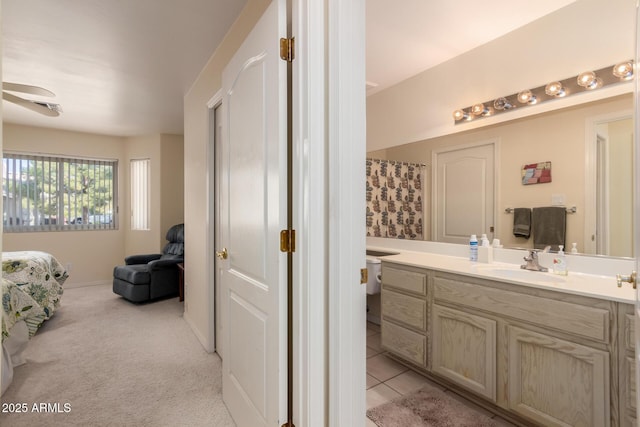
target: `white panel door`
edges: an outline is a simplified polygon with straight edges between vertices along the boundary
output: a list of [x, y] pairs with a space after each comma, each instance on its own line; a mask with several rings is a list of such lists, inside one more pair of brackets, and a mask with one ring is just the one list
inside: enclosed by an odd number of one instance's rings
[[488, 143], [461, 148], [455, 148], [434, 152], [434, 171], [435, 199], [433, 205], [433, 235], [436, 241], [454, 243], [468, 244], [469, 235], [486, 233], [489, 239], [493, 238], [494, 217], [495, 143]]
[[279, 58], [279, 39], [286, 36], [286, 9], [284, 0], [274, 0], [223, 72], [223, 105], [225, 121], [221, 165], [222, 173], [220, 209], [221, 223], [221, 242], [229, 255], [223, 262], [221, 278], [224, 292], [223, 369], [223, 398], [237, 426], [280, 426], [286, 419], [286, 359], [286, 254], [279, 252], [279, 231], [286, 228], [287, 200], [286, 177], [286, 63]]

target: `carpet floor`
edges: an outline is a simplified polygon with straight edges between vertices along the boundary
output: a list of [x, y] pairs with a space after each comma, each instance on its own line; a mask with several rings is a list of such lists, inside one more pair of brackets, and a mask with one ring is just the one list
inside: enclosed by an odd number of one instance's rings
[[378, 427], [496, 427], [496, 423], [492, 419], [468, 406], [461, 403], [440, 390], [428, 385], [420, 390], [367, 410], [367, 415]]
[[217, 355], [206, 352], [182, 317], [183, 305], [175, 298], [142, 305], [132, 304], [112, 293], [110, 284], [66, 289], [59, 309], [31, 340], [25, 352], [27, 363], [15, 369], [13, 382], [2, 397], [2, 410], [11, 409], [8, 404], [20, 404], [28, 410], [21, 413], [0, 411], [0, 423], [3, 427], [36, 426], [172, 426], [235, 426], [222, 400], [221, 360]]

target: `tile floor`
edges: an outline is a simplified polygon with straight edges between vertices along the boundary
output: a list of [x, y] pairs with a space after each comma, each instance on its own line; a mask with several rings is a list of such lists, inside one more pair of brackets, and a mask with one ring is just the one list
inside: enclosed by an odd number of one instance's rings
[[[426, 385], [430, 385], [451, 394], [456, 399], [493, 418], [499, 427], [515, 427], [513, 424], [497, 416], [472, 403], [421, 375], [409, 369], [390, 358], [382, 351], [380, 340], [380, 326], [368, 321], [367, 326], [367, 353], [366, 370], [367, 374], [366, 397], [367, 409], [377, 406], [402, 395], [418, 390]], [[366, 427], [377, 427], [370, 419], [366, 418]]]

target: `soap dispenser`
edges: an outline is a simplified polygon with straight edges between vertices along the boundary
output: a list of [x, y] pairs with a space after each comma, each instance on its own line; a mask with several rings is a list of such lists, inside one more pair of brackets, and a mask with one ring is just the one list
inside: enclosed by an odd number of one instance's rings
[[559, 250], [553, 260], [553, 273], [560, 275], [568, 275], [567, 267], [566, 258], [563, 250], [564, 246], [559, 244]]

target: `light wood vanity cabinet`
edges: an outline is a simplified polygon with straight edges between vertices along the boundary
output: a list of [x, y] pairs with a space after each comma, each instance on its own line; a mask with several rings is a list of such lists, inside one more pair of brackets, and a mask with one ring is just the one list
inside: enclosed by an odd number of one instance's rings
[[634, 318], [632, 305], [449, 273], [416, 268], [382, 261], [382, 343], [384, 348], [409, 363], [415, 368], [461, 388], [475, 396], [536, 425], [553, 426], [635, 426]]

